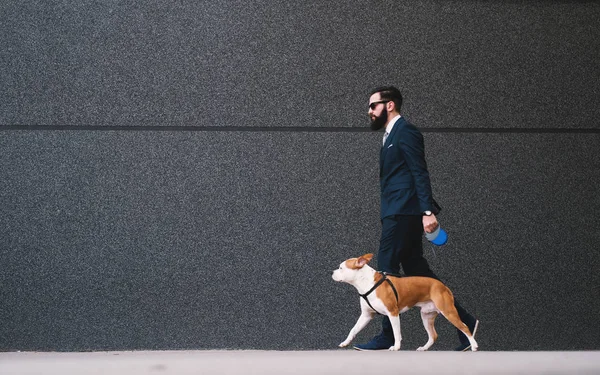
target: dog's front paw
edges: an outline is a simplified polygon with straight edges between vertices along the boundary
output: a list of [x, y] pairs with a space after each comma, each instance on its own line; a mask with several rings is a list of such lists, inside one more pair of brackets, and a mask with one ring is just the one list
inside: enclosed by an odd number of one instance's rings
[[395, 345], [391, 347], [390, 346], [389, 351], [399, 351], [400, 349], [400, 345]]
[[417, 348], [417, 351], [427, 351], [427, 348], [426, 348], [422, 346], [422, 347]]
[[339, 344], [340, 349], [341, 348], [347, 347], [350, 343], [350, 341], [345, 341]]

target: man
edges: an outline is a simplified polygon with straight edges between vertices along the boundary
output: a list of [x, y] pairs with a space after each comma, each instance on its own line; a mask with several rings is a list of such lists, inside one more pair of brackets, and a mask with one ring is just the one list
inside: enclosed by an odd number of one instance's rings
[[[432, 271], [423, 255], [422, 240], [423, 231], [432, 232], [437, 228], [438, 222], [436, 216], [441, 209], [433, 199], [431, 186], [425, 158], [423, 137], [419, 130], [399, 115], [403, 97], [397, 88], [391, 86], [378, 88], [372, 91], [369, 101], [369, 115], [371, 119], [371, 129], [375, 131], [385, 128], [380, 157], [381, 218], [382, 230], [377, 261], [378, 270], [391, 273], [399, 273], [401, 265], [406, 276], [424, 276], [439, 279]], [[382, 332], [366, 344], [359, 344], [354, 347], [359, 350], [386, 350], [394, 344], [394, 337], [389, 319], [384, 317], [382, 323]], [[455, 305], [461, 319], [469, 328], [474, 336], [479, 322], [455, 301]], [[469, 341], [463, 333], [457, 330], [461, 344], [455, 350], [464, 351], [470, 349]]]

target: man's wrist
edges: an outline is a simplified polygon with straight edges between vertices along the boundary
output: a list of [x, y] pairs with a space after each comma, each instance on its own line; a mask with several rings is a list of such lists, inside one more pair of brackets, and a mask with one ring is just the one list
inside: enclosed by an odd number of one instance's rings
[[431, 212], [433, 211], [427, 210], [423, 212], [422, 215], [425, 216], [430, 216], [434, 213]]

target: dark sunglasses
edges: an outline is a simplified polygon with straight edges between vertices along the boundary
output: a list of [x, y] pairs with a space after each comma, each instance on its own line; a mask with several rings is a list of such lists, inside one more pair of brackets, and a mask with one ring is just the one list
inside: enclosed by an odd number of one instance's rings
[[369, 108], [372, 110], [374, 110], [378, 104], [385, 103], [389, 102], [391, 100], [386, 100], [384, 101], [379, 101], [373, 102], [369, 104]]

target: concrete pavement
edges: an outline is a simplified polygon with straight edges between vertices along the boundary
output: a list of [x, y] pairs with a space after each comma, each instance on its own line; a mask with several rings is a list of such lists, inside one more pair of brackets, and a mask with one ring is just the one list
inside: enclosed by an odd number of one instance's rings
[[212, 375], [239, 374], [375, 374], [416, 374], [420, 375], [459, 374], [585, 374], [600, 374], [600, 351], [580, 352], [472, 352], [461, 353], [438, 351], [426, 352], [398, 351], [360, 352], [352, 350], [314, 351], [220, 351], [156, 351], [67, 353], [41, 352], [14, 352], [0, 353], [0, 374], [22, 375], [45, 374], [67, 375], [76, 374], [125, 374], [129, 375], [144, 374], [208, 374]]

